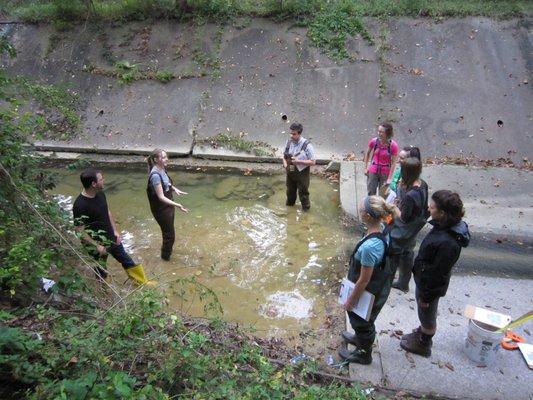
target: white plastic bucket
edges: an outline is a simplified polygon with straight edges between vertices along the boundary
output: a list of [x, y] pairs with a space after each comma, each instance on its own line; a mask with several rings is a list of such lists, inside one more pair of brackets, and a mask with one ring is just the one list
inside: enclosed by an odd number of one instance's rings
[[503, 336], [503, 332], [498, 332], [496, 328], [474, 320], [470, 320], [469, 323], [467, 337], [465, 341], [464, 351], [469, 358], [481, 366], [489, 366], [494, 362], [497, 352], [500, 346], [500, 342]]

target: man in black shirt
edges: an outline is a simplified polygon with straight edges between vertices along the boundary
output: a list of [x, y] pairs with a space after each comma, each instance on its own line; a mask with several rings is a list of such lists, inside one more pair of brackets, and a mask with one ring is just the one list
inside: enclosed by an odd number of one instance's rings
[[122, 244], [122, 239], [116, 227], [115, 222], [109, 209], [105, 195], [102, 191], [104, 186], [104, 179], [101, 171], [94, 169], [89, 169], [81, 173], [80, 177], [83, 187], [82, 191], [75, 201], [73, 207], [73, 214], [76, 230], [82, 234], [81, 239], [88, 249], [89, 253], [97, 260], [100, 266], [96, 271], [99, 276], [105, 279], [108, 274], [105, 268], [108, 254], [112, 255], [123, 267], [128, 276], [137, 284], [145, 284], [149, 283], [145, 276], [143, 265], [135, 263], [125, 250]]

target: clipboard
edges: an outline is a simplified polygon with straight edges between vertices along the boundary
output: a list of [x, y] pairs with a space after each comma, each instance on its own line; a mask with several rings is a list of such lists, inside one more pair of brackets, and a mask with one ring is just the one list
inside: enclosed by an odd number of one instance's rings
[[[371, 293], [365, 290], [361, 295], [351, 311], [353, 312], [368, 322], [374, 304], [375, 296]], [[340, 305], [344, 304], [353, 290], [354, 290], [355, 284], [346, 278], [344, 278], [341, 283], [340, 292], [339, 291], [338, 302]]]

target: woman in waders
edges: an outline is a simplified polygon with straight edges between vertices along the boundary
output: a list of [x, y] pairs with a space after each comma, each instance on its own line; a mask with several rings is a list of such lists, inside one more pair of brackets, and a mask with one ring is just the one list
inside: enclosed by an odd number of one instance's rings
[[396, 204], [394, 220], [390, 229], [390, 235], [391, 241], [389, 254], [390, 258], [391, 268], [394, 272], [399, 271], [398, 280], [393, 282], [392, 287], [405, 292], [409, 292], [409, 282], [411, 278], [414, 256], [414, 250], [418, 233], [424, 227], [429, 216], [428, 207], [428, 184], [420, 177], [422, 170], [422, 165], [419, 159], [415, 157], [409, 157], [403, 161], [401, 169], [401, 179], [398, 185], [397, 190]]
[[[372, 361], [372, 347], [376, 334], [374, 323], [381, 309], [385, 303], [391, 290], [392, 272], [386, 262], [387, 249], [389, 240], [388, 235], [382, 232], [382, 220], [393, 213], [394, 207], [386, 203], [384, 199], [378, 196], [370, 196], [365, 198], [359, 207], [359, 219], [368, 227], [365, 235], [356, 246], [350, 258], [349, 263], [348, 279], [356, 284], [344, 305], [344, 309], [348, 312], [350, 322], [355, 334], [346, 331], [341, 334], [345, 341], [357, 347], [351, 352], [344, 346], [339, 352], [340, 357], [349, 362], [369, 365]], [[375, 295], [375, 299], [368, 321], [360, 317], [351, 310], [365, 290]]]
[[188, 210], [180, 204], [173, 201], [173, 191], [178, 195], [188, 194], [185, 192], [181, 191], [173, 185], [171, 180], [166, 171], [168, 160], [166, 152], [160, 149], [155, 149], [147, 159], [149, 170], [149, 175], [147, 189], [147, 193], [151, 211], [155, 219], [161, 228], [162, 234], [161, 258], [166, 261], [169, 261], [175, 239], [174, 218], [174, 214], [175, 206], [184, 212], [188, 212]]

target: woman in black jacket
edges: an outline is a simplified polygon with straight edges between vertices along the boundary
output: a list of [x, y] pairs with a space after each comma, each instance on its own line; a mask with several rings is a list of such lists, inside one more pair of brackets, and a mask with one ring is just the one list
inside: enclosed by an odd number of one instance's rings
[[413, 272], [416, 288], [415, 296], [417, 301], [418, 316], [421, 325], [410, 334], [403, 335], [400, 344], [404, 350], [427, 357], [431, 355], [432, 340], [437, 328], [436, 320], [439, 298], [446, 295], [451, 275], [451, 270], [459, 258], [462, 248], [468, 246], [470, 236], [467, 225], [462, 219], [464, 213], [463, 204], [458, 194], [447, 190], [439, 190], [432, 195], [429, 207], [429, 212], [432, 219], [429, 223], [433, 225], [433, 229], [428, 233], [421, 244], [418, 255], [414, 261]]

